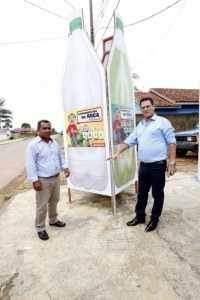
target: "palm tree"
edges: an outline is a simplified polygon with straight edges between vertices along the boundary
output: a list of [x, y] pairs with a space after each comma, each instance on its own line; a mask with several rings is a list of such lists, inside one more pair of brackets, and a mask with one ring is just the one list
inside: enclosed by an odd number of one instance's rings
[[1, 123], [11, 123], [11, 119], [13, 119], [12, 116], [12, 111], [9, 110], [4, 108], [5, 103], [5, 99], [1, 98], [0, 99], [0, 130], [1, 128]]

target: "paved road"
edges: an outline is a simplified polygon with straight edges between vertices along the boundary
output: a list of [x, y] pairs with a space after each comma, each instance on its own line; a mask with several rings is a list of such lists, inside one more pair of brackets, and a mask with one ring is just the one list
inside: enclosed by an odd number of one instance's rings
[[3, 144], [0, 143], [0, 189], [7, 185], [10, 181], [20, 174], [24, 170], [25, 166], [25, 153], [27, 144], [30, 142], [30, 138], [26, 140], [20, 140], [20, 141]]

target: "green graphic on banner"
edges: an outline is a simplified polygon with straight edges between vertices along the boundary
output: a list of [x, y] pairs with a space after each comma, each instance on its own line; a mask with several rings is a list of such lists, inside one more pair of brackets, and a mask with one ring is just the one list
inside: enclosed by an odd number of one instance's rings
[[129, 108], [119, 105], [115, 104], [111, 104], [112, 123], [113, 127], [113, 144], [121, 144], [132, 132], [134, 128], [134, 113], [133, 108]]
[[[114, 48], [110, 69], [110, 85], [111, 107], [112, 120], [113, 136], [113, 152], [116, 153], [119, 149], [122, 142], [130, 135], [134, 128], [134, 124], [133, 95], [132, 77], [129, 66], [125, 45], [123, 34], [123, 22], [116, 22], [121, 25], [117, 28], [116, 32]], [[120, 154], [120, 159], [114, 161], [114, 171], [115, 185], [119, 188], [127, 184], [134, 179], [136, 166], [135, 155], [135, 148], [129, 148], [124, 152]]]

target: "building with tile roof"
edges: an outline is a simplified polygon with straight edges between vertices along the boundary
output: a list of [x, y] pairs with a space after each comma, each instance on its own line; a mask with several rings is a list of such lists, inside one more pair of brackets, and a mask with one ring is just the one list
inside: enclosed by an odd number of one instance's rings
[[157, 88], [153, 88], [146, 92], [135, 92], [135, 97], [136, 119], [136, 124], [142, 119], [142, 115], [140, 109], [139, 101], [143, 97], [149, 96], [153, 98], [156, 107], [155, 112], [159, 115], [161, 115], [169, 119], [176, 130], [177, 131], [192, 129], [197, 122], [198, 124], [199, 118], [199, 90], [195, 89], [173, 89]]

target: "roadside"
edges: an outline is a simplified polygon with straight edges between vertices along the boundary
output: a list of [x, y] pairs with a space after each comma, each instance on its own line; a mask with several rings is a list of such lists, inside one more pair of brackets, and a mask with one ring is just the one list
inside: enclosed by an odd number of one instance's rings
[[11, 143], [18, 142], [25, 139], [25, 138], [11, 139], [7, 138], [9, 139], [0, 140], [0, 145], [7, 144], [7, 143]]
[[[25, 167], [24, 165], [24, 170], [17, 176], [13, 179], [6, 185], [2, 188], [0, 190], [0, 209], [2, 208], [10, 202], [16, 194], [30, 189], [32, 188], [32, 184], [28, 182], [27, 183], [26, 176]], [[4, 144], [19, 142], [28, 138], [22, 138], [18, 139], [11, 139], [5, 140], [0, 142], [0, 147]], [[62, 149], [63, 147], [63, 139], [59, 135], [55, 135], [54, 137], [58, 142], [60, 145]], [[61, 173], [61, 184], [65, 183], [66, 185], [66, 180], [64, 176], [65, 175]]]

